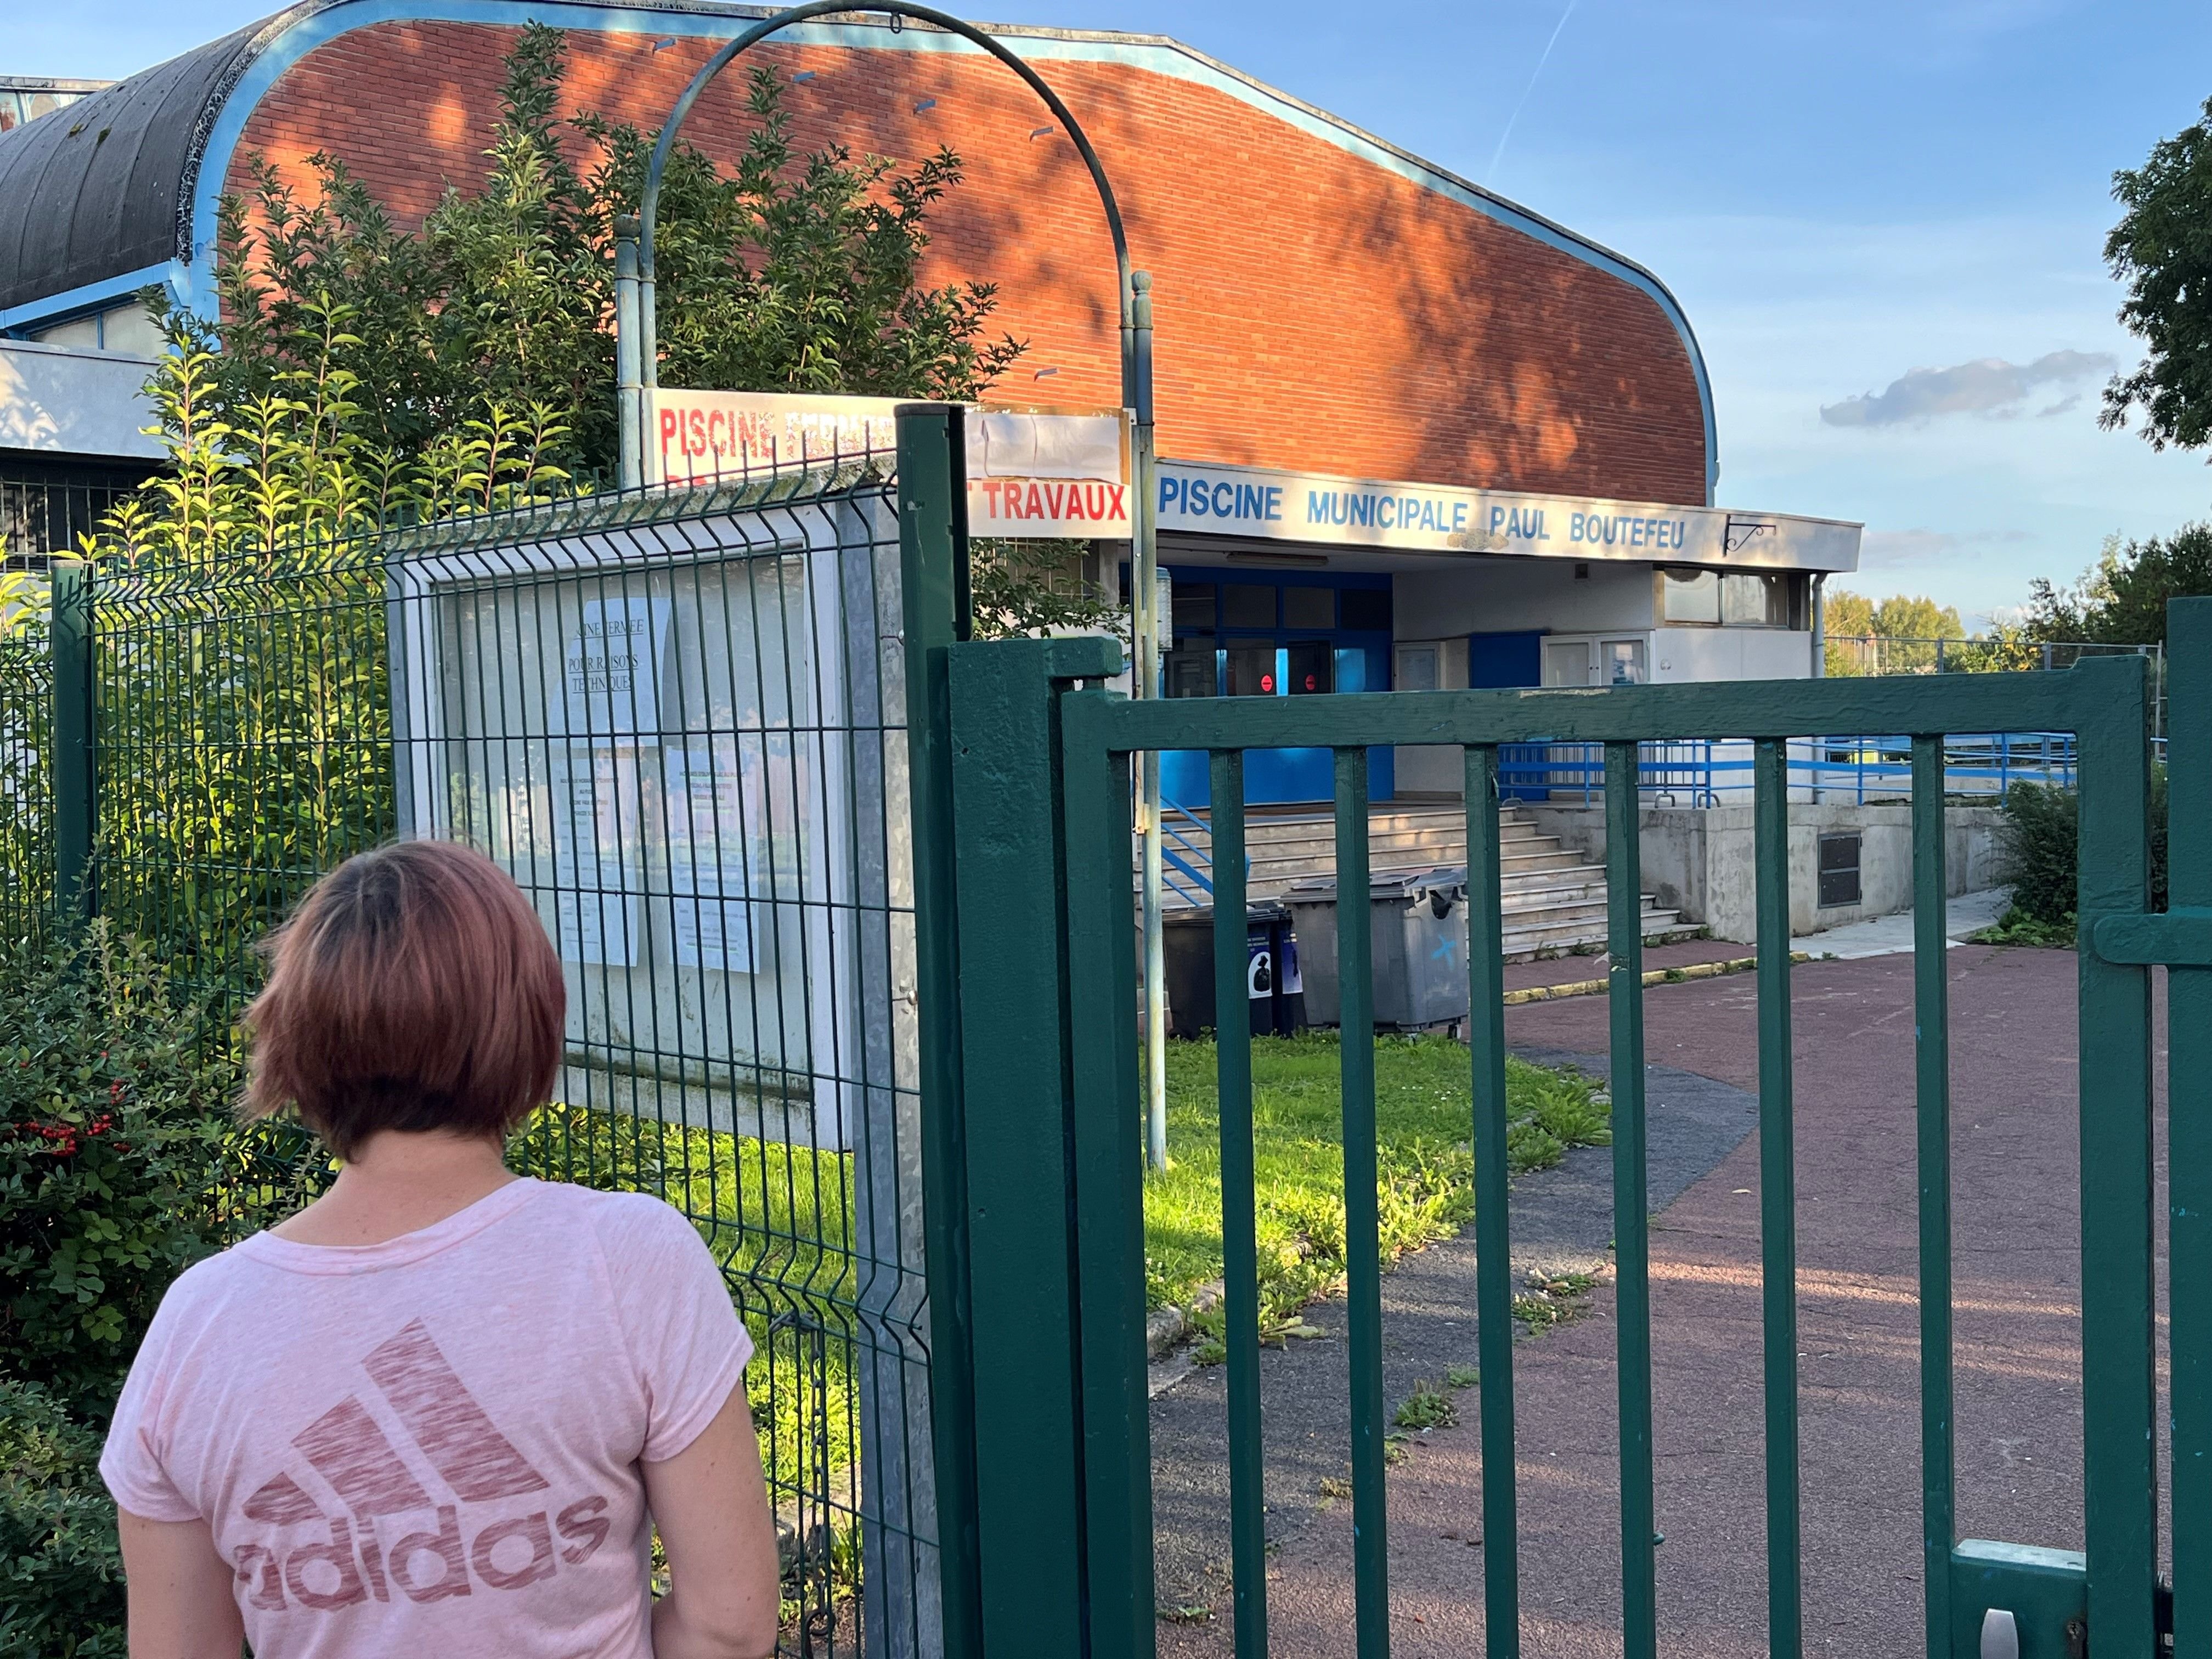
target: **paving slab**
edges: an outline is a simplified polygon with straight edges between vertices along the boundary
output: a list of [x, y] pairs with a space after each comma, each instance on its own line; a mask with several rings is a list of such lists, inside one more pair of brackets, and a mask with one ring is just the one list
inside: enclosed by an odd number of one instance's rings
[[[1888, 956], [1801, 965], [1793, 975], [1806, 1652], [1856, 1658], [1922, 1653], [1911, 957]], [[1957, 1431], [1961, 1534], [2071, 1548], [2081, 1545], [2080, 1286], [2074, 959], [2070, 953], [1966, 945], [1946, 954], [1953, 1007]], [[1662, 1652], [1732, 1658], [1766, 1652], [1758, 1145], [1753, 1133], [1665, 1204], [1655, 1167], [1652, 1254]], [[1571, 1658], [1619, 1653], [1617, 1417], [1612, 1293], [1601, 1289], [1585, 1317], [1516, 1348], [1523, 1651]], [[1348, 1504], [1313, 1502], [1320, 1478], [1340, 1472], [1344, 1356], [1336, 1343], [1298, 1345], [1269, 1395], [1270, 1410], [1306, 1413], [1270, 1426], [1271, 1653], [1285, 1659], [1349, 1652], [1354, 1607]], [[1460, 1395], [1462, 1422], [1424, 1435], [1389, 1483], [1391, 1651], [1402, 1658], [1479, 1653], [1483, 1638], [1479, 1403], [1472, 1389]], [[1755, 979], [1742, 975], [1656, 988], [1647, 993], [1647, 1056], [1654, 1065], [1747, 1095], [1757, 1085]], [[1386, 1281], [1386, 1374], [1395, 1399], [1405, 1370], [1452, 1345], [1474, 1363], [1471, 1247], [1456, 1242], [1413, 1259]], [[1606, 1001], [1594, 997], [1509, 1009], [1508, 1038], [1521, 1049], [1595, 1057], [1607, 1046]], [[1230, 1631], [1222, 1621], [1162, 1624], [1163, 1655], [1228, 1654]], [[1183, 1582], [1203, 1594], [1186, 1604], [1227, 1609], [1227, 1578], [1194, 1556]], [[1191, 1410], [1219, 1382], [1203, 1375], [1158, 1402]], [[1602, 1173], [1570, 1162], [1561, 1183], [1587, 1179], [1581, 1206], [1602, 1201]], [[1186, 1522], [1225, 1515], [1225, 1499], [1187, 1492]], [[1589, 1218], [1568, 1213], [1553, 1229], [1564, 1243], [1588, 1248]], [[1276, 1450], [1294, 1423], [1303, 1462]], [[1663, 1096], [1654, 1084], [1655, 1152]]]

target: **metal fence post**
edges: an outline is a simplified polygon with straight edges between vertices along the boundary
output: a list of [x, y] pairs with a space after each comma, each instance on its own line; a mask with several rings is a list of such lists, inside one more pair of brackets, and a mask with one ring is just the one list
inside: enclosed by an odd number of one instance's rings
[[1119, 647], [1109, 639], [1075, 638], [963, 644], [948, 651], [958, 936], [982, 945], [961, 953], [958, 1009], [975, 1443], [974, 1466], [981, 1646], [991, 1659], [1079, 1659], [1086, 1651], [1084, 1455], [1071, 1163], [1073, 1079], [1056, 698], [1075, 678], [1103, 679], [1120, 668]]
[[91, 874], [96, 795], [93, 681], [92, 568], [82, 562], [56, 560], [52, 565], [51, 631], [55, 847], [56, 866], [55, 900], [59, 915], [90, 916], [96, 911], [96, 893]]
[[912, 830], [926, 1252], [932, 1340], [931, 1378], [944, 1652], [965, 1656], [981, 1652], [975, 1453], [974, 1382], [968, 1239], [965, 1130], [962, 1085], [948, 655], [963, 625], [956, 602], [965, 541], [963, 428], [960, 411], [951, 404], [903, 405], [896, 417], [901, 577]]

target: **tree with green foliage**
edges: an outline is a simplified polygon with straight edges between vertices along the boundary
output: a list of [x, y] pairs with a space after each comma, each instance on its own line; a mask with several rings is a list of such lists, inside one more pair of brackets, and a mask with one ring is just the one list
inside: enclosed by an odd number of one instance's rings
[[2098, 562], [2069, 587], [2062, 588], [2045, 578], [2033, 582], [2028, 616], [2021, 630], [2030, 640], [2114, 646], [2164, 643], [2166, 636], [2166, 602], [2172, 598], [2212, 595], [2212, 522], [2188, 524], [2167, 536], [2123, 542], [2118, 535], [2107, 538]]
[[[340, 159], [318, 153], [304, 191], [261, 156], [248, 157], [250, 187], [219, 206], [216, 314], [163, 311], [173, 348], [150, 384], [170, 469], [116, 512], [90, 552], [125, 563], [228, 561], [241, 550], [312, 547], [393, 522], [490, 510], [576, 490], [614, 470], [618, 425], [613, 383], [614, 220], [635, 208], [655, 136], [590, 112], [562, 118], [565, 36], [532, 23], [510, 55], [484, 180], [474, 192], [449, 189], [417, 231], [404, 230]], [[963, 177], [959, 155], [946, 147], [908, 166], [835, 145], [802, 155], [793, 146], [778, 78], [764, 68], [748, 84], [752, 133], [731, 173], [685, 143], [673, 148], [657, 223], [659, 373], [668, 385], [975, 401], [1022, 355], [1022, 342], [986, 335], [998, 301], [989, 283], [923, 283], [929, 219]], [[979, 627], [996, 635], [1115, 625], [1092, 586], [1069, 579], [1070, 546], [977, 548]]]
[[1877, 601], [1856, 592], [1839, 590], [1826, 596], [1823, 620], [1827, 674], [1833, 677], [1929, 672], [1938, 659], [1935, 641], [1960, 640], [1965, 633], [1956, 608], [1939, 606], [1929, 598], [1899, 594]]
[[2142, 167], [2115, 173], [2112, 192], [2125, 211], [2106, 240], [2105, 257], [2114, 276], [2129, 285], [2119, 319], [2145, 343], [2147, 356], [2135, 370], [2115, 376], [2105, 392], [2102, 421], [2107, 428], [2120, 428], [2139, 413], [2142, 435], [2155, 447], [2201, 448], [2212, 441], [2212, 100], [2206, 100], [2203, 120], [2155, 144]]
[[[304, 193], [262, 157], [249, 158], [251, 188], [222, 202], [218, 229], [218, 316], [171, 315], [183, 355], [208, 354], [204, 421], [224, 427], [222, 453], [251, 455], [264, 431], [310, 447], [318, 461], [361, 475], [356, 491], [370, 509], [386, 509], [454, 464], [471, 436], [534, 445], [541, 479], [612, 470], [617, 435], [613, 353], [615, 217], [635, 210], [654, 136], [593, 113], [560, 117], [566, 57], [562, 32], [532, 23], [509, 56], [485, 179], [472, 193], [451, 187], [416, 233], [404, 230], [338, 158], [310, 156], [314, 190]], [[793, 149], [779, 80], [763, 68], [749, 82], [753, 129], [732, 174], [692, 145], [678, 143], [666, 175], [657, 226], [659, 374], [666, 385], [972, 400], [1025, 349], [1012, 338], [983, 337], [998, 301], [991, 283], [921, 284], [929, 216], [963, 178], [960, 157], [945, 147], [908, 167], [837, 145], [802, 155]], [[164, 430], [182, 434], [165, 405]]]

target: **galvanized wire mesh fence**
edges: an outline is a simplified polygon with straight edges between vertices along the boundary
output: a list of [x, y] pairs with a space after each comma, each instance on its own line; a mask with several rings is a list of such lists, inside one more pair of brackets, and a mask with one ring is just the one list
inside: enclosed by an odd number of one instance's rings
[[[569, 1000], [567, 1060], [556, 1099], [516, 1140], [517, 1167], [546, 1177], [659, 1193], [708, 1237], [759, 1349], [748, 1380], [782, 1534], [787, 1650], [799, 1654], [941, 1652], [921, 1220], [915, 979], [898, 527], [887, 457], [860, 457], [677, 495], [583, 498], [331, 544], [237, 553], [205, 566], [100, 569], [88, 599], [96, 805], [91, 884], [96, 909], [155, 945], [185, 988], [234, 1012], [259, 982], [255, 944], [332, 864], [396, 836], [449, 836], [488, 851], [531, 893], [565, 964]], [[40, 641], [0, 651], [0, 906], [11, 929], [52, 906], [51, 686]], [[260, 1190], [285, 1181], [278, 1140], [240, 1163]]]
[[21, 637], [0, 641], [0, 937], [12, 939], [33, 931], [51, 909], [53, 900], [52, 736], [52, 683], [49, 655], [43, 638]]

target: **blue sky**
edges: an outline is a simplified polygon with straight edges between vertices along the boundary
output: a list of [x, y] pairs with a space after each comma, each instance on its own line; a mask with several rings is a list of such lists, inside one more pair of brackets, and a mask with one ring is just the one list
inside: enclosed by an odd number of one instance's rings
[[[2212, 472], [2200, 455], [2154, 453], [2136, 434], [2099, 430], [2096, 395], [2109, 367], [2137, 356], [2113, 315], [2120, 296], [2099, 257], [2113, 216], [2109, 176], [2195, 118], [2212, 88], [2212, 7], [2195, 0], [1515, 0], [1396, 8], [1279, 0], [994, 0], [991, 15], [1007, 21], [1166, 32], [1614, 246], [1652, 268], [1682, 300], [1705, 350], [1717, 398], [1724, 502], [1863, 520], [1869, 529], [1859, 590], [1928, 592], [1975, 621], [2021, 601], [2034, 575], [2069, 579], [2094, 559], [2106, 533], [2152, 534], [2212, 513]], [[273, 9], [270, 0], [81, 0], [69, 7], [9, 6], [0, 15], [0, 71], [109, 77], [135, 71]]]

